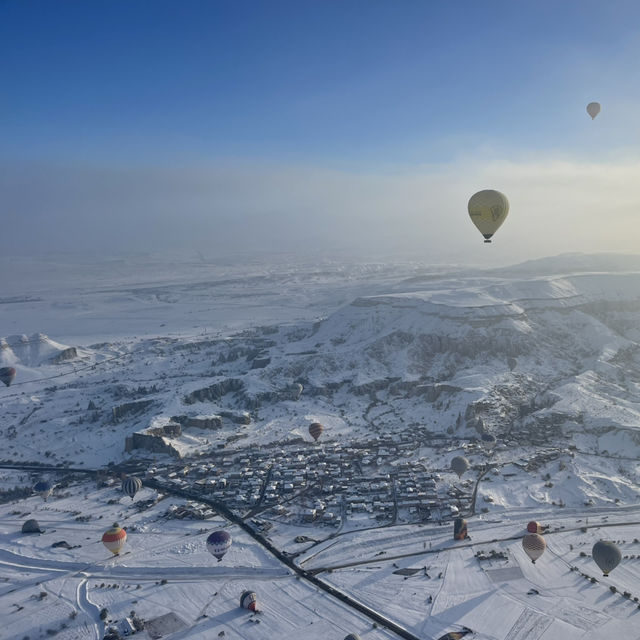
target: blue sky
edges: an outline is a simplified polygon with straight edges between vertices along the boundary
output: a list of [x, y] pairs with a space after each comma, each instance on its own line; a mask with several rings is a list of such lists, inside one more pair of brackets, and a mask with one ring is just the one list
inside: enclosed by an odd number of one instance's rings
[[[453, 174], [471, 162], [470, 176], [490, 163], [635, 162], [640, 130], [635, 117], [640, 97], [640, 3], [633, 1], [448, 1], [368, 0], [260, 2], [236, 0], [59, 1], [0, 0], [0, 81], [4, 90], [0, 105], [0, 163], [29, 177], [25, 182], [38, 187], [22, 203], [17, 181], [0, 183], [9, 197], [17, 224], [50, 207], [60, 224], [88, 205], [46, 182], [51, 172], [67, 171], [66, 181], [81, 180], [85, 171], [105, 171], [99, 191], [103, 198], [115, 173], [174, 169], [176, 181], [188, 169], [199, 175], [209, 167], [224, 184], [225, 204], [254, 184], [261, 167], [260, 184], [274, 180], [273, 170], [314, 172], [318, 190], [327, 171], [412, 178], [420, 172]], [[283, 220], [300, 204], [281, 202], [254, 215]], [[583, 109], [591, 99], [603, 102], [602, 114], [592, 123]], [[214, 197], [208, 216], [224, 215]], [[176, 208], [186, 184], [174, 191]], [[482, 187], [472, 176], [467, 189]], [[126, 210], [126, 197], [112, 205]], [[144, 210], [144, 197], [131, 210]]]

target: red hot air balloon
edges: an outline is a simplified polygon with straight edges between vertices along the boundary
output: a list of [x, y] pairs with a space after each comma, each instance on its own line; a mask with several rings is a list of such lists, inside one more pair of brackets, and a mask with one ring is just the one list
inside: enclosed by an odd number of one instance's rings
[[538, 534], [542, 533], [542, 526], [536, 521], [530, 521], [527, 525], [527, 529], [528, 533], [534, 533]]
[[310, 435], [314, 438], [315, 442], [318, 440], [324, 429], [323, 425], [317, 422], [315, 422], [309, 425], [309, 430]]

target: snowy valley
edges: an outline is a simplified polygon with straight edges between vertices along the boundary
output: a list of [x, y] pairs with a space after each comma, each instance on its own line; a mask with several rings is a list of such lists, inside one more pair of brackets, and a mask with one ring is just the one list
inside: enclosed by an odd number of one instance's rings
[[[435, 639], [454, 631], [476, 639], [528, 639], [640, 637], [640, 506], [640, 257], [569, 255], [497, 269], [443, 268], [416, 263], [262, 262], [235, 264], [141, 258], [81, 265], [65, 259], [4, 265], [16, 274], [1, 296], [0, 367], [15, 367], [15, 382], [1, 391], [2, 425], [0, 539], [2, 638], [101, 638], [133, 617], [147, 622], [137, 635], [152, 638], [344, 638], [350, 631], [367, 640], [398, 637]], [[589, 555], [598, 539], [618, 541], [624, 560], [610, 576], [604, 578]], [[546, 524], [547, 551], [533, 565], [520, 544], [531, 519]], [[115, 520], [127, 531], [126, 553], [109, 560], [99, 538]], [[206, 552], [205, 536], [218, 527], [230, 530], [234, 543], [220, 564]], [[245, 588], [258, 592], [260, 615], [241, 610], [237, 601]], [[131, 499], [121, 494], [120, 479], [124, 473], [141, 478], [144, 487]], [[454, 518], [466, 518], [470, 540], [452, 540]], [[450, 470], [453, 457], [465, 456], [471, 466], [460, 478]], [[55, 485], [47, 501], [31, 492], [41, 478]], [[36, 518], [43, 532], [25, 536], [20, 529], [27, 518]], [[316, 443], [308, 431], [311, 422], [324, 425]]]

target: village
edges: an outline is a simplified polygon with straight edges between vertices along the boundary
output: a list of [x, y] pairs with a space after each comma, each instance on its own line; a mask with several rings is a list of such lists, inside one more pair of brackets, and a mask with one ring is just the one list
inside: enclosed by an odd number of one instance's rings
[[[510, 476], [519, 471], [533, 472], [542, 464], [571, 453], [569, 449], [548, 448], [531, 457], [496, 461], [496, 451], [480, 442], [466, 442], [448, 439], [431, 444], [440, 452], [463, 452], [476, 461], [465, 477], [458, 479], [449, 467], [430, 468], [423, 463], [411, 460], [406, 454], [415, 449], [416, 444], [410, 436], [395, 435], [374, 438], [358, 445], [327, 442], [320, 444], [285, 444], [204, 454], [199, 457], [168, 464], [148, 465], [145, 476], [163, 485], [183, 489], [221, 503], [266, 534], [275, 522], [296, 526], [325, 527], [330, 531], [342, 530], [348, 520], [350, 528], [402, 523], [447, 522], [459, 515], [488, 510], [482, 501], [476, 508], [476, 496], [479, 483], [485, 476]], [[175, 507], [168, 516], [204, 519], [215, 515], [208, 505], [190, 503], [185, 506]], [[499, 450], [507, 449], [506, 445], [498, 445]]]

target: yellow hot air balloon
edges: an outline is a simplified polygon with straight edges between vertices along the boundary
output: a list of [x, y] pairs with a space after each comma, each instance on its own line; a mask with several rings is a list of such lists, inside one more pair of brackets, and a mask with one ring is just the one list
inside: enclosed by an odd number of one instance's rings
[[591, 117], [593, 120], [598, 115], [601, 109], [601, 105], [597, 102], [592, 102], [587, 105], [586, 109], [588, 113]]
[[509, 202], [505, 195], [498, 191], [494, 190], [483, 190], [474, 194], [469, 201], [468, 206], [469, 215], [472, 221], [484, 237], [486, 243], [490, 243], [492, 237], [507, 217], [509, 210]]

